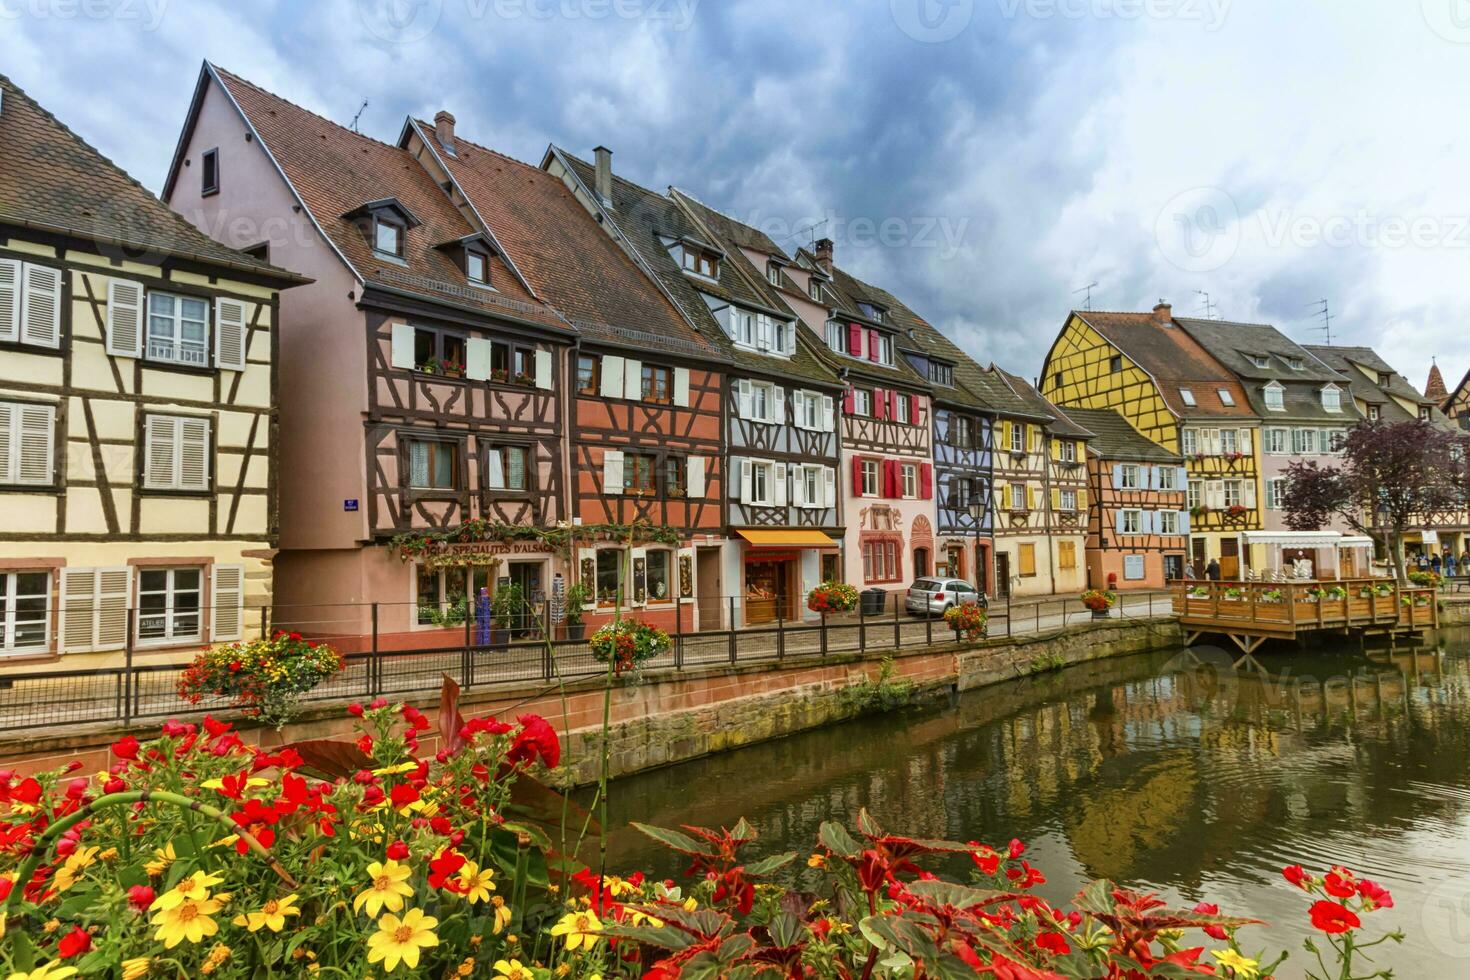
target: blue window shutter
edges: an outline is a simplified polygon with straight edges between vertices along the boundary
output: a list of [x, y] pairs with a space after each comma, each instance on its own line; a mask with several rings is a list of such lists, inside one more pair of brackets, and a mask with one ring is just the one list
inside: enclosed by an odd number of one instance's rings
[[1179, 513], [1179, 527], [1181, 535], [1190, 533], [1190, 516], [1188, 510], [1181, 510]]

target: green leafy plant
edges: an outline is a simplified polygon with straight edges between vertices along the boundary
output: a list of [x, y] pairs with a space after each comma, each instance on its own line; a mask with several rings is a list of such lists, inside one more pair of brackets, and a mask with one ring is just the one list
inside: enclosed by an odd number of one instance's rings
[[566, 623], [573, 626], [582, 624], [584, 620], [584, 606], [593, 600], [593, 591], [582, 582], [578, 581], [568, 587], [565, 594]]
[[913, 700], [918, 688], [915, 683], [906, 679], [895, 679], [895, 662], [890, 654], [881, 659], [877, 677], [864, 679], [843, 689], [840, 696], [849, 711], [860, 713], [885, 712], [909, 705]]
[[1059, 653], [1053, 652], [1035, 657], [1030, 661], [1030, 673], [1035, 674], [1056, 671], [1060, 670], [1066, 666], [1066, 659]]
[[631, 619], [611, 621], [597, 630], [590, 639], [589, 643], [594, 658], [600, 662], [612, 664], [614, 674], [620, 675], [626, 672], [637, 672], [643, 663], [668, 650], [670, 646], [670, 638], [665, 631], [657, 627]]
[[179, 675], [177, 691], [182, 699], [196, 704], [206, 697], [225, 697], [246, 713], [279, 729], [296, 714], [301, 696], [342, 670], [345, 661], [331, 646], [303, 638], [301, 633], [278, 631], [271, 638], [243, 641], [214, 647], [199, 654]]
[[502, 583], [496, 587], [491, 599], [491, 614], [496, 627], [502, 630], [510, 629], [514, 621], [522, 615], [525, 602], [524, 594], [520, 586], [514, 583]]

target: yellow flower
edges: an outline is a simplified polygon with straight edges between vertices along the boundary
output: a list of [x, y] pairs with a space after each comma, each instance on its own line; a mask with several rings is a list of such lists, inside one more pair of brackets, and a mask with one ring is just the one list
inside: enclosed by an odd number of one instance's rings
[[566, 936], [566, 950], [571, 951], [581, 948], [591, 949], [597, 941], [596, 933], [600, 932], [603, 926], [594, 913], [589, 910], [569, 913], [550, 929], [550, 933], [553, 937]]
[[[244, 788], [255, 788], [270, 785], [270, 781], [261, 777], [248, 777], [245, 781]], [[218, 778], [208, 780], [201, 784], [203, 788], [223, 791], [224, 787], [223, 779]]]
[[155, 860], [145, 863], [145, 871], [151, 877], [156, 877], [162, 874], [177, 857], [171, 840], [164, 847], [154, 850]]
[[358, 894], [353, 901], [354, 913], [366, 906], [369, 917], [376, 917], [384, 907], [393, 912], [401, 910], [404, 905], [404, 898], [413, 894], [413, 888], [405, 882], [412, 872], [409, 866], [390, 859], [385, 862], [374, 862], [368, 865], [367, 872], [372, 879], [372, 885]]
[[818, 853], [814, 853], [808, 857], [807, 862], [808, 866], [814, 868], [820, 868], [825, 867], [826, 861], [825, 855]]
[[499, 960], [494, 965], [497, 977], [501, 977], [507, 980], [534, 980], [534, 976], [531, 970], [523, 965], [519, 960]]
[[683, 902], [683, 908], [687, 911], [695, 911], [697, 908], [697, 901], [692, 895]]
[[78, 969], [70, 966], [65, 966], [55, 963], [41, 965], [30, 972], [14, 972], [9, 975], [8, 980], [59, 980], [78, 974]]
[[216, 944], [212, 949], [200, 969], [203, 974], [210, 974], [216, 971], [232, 954], [231, 948], [223, 944]]
[[373, 775], [382, 776], [400, 774], [406, 772], [412, 771], [418, 768], [418, 763], [414, 761], [407, 761], [396, 765], [372, 770]]
[[489, 900], [490, 892], [496, 889], [492, 873], [488, 868], [482, 870], [474, 861], [466, 861], [458, 873], [458, 881], [465, 898], [472, 904]]
[[626, 906], [626, 910], [628, 914], [629, 920], [632, 925], [647, 925], [653, 928], [662, 928], [665, 923], [660, 919], [630, 906]]
[[147, 957], [136, 957], [122, 961], [122, 980], [139, 980], [149, 973], [151, 966], [151, 959]]
[[266, 902], [259, 911], [236, 916], [232, 923], [246, 926], [250, 932], [256, 932], [263, 928], [267, 928], [273, 932], [279, 932], [285, 927], [287, 916], [298, 916], [301, 911], [294, 906], [298, 895], [291, 894], [279, 899], [272, 899]]
[[1259, 974], [1258, 961], [1244, 956], [1232, 949], [1212, 950], [1211, 954], [1219, 961], [1222, 967], [1229, 968], [1238, 980], [1254, 980]]
[[389, 912], [379, 918], [378, 931], [368, 938], [368, 963], [383, 962], [385, 971], [392, 973], [401, 962], [413, 969], [418, 967], [420, 949], [438, 945], [439, 940], [432, 930], [437, 926], [438, 920], [424, 914], [420, 909], [410, 909], [400, 918]]
[[200, 871], [196, 871], [182, 879], [171, 888], [158, 895], [150, 907], [150, 911], [165, 910], [176, 907], [187, 900], [200, 901], [208, 899], [208, 887], [219, 883], [222, 879], [218, 876]]
[[512, 910], [505, 904], [504, 899], [499, 896], [494, 896], [491, 901], [494, 908], [494, 916], [493, 933], [497, 935], [503, 931], [509, 924], [512, 918]]
[[218, 932], [218, 925], [211, 916], [219, 912], [220, 906], [216, 900], [206, 897], [198, 899], [185, 899], [156, 913], [151, 920], [158, 928], [154, 938], [164, 942], [166, 948], [173, 948], [186, 939], [189, 943], [197, 943], [207, 936], [212, 936]]

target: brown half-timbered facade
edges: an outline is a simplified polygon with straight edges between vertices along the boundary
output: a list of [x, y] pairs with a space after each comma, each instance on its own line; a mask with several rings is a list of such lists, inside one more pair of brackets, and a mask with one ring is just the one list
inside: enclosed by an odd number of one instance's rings
[[203, 645], [257, 634], [271, 597], [276, 524], [276, 360], [280, 291], [303, 280], [219, 245], [198, 233], [6, 79], [0, 76], [0, 139], [6, 162], [0, 173], [0, 513], [0, 672], [62, 660], [73, 669], [188, 658]]
[[[281, 340], [283, 441], [282, 548], [276, 621], [350, 638], [375, 632], [381, 644], [406, 643], [410, 633], [457, 627], [474, 605], [511, 583], [532, 603], [549, 597], [568, 570], [560, 555], [535, 539], [468, 541], [406, 561], [391, 543], [398, 535], [486, 527], [542, 528], [567, 520], [563, 445], [568, 354], [578, 336], [572, 326], [532, 291], [492, 228], [469, 220], [409, 147], [384, 143], [336, 125], [206, 63], [167, 185], [168, 200], [184, 217], [241, 245], [261, 233], [260, 251], [317, 281], [292, 299]], [[203, 194], [189, 174], [212, 154], [218, 183]]]

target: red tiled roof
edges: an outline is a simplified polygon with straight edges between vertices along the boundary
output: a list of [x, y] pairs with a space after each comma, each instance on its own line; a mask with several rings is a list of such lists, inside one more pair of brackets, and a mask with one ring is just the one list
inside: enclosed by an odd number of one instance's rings
[[[471, 285], [457, 265], [437, 245], [476, 233], [424, 169], [407, 151], [352, 131], [269, 92], [217, 66], [213, 68], [328, 237], [367, 283], [411, 293], [428, 301], [567, 328], [565, 321], [526, 290], [497, 256], [492, 263], [493, 292]], [[378, 257], [356, 224], [342, 217], [369, 202], [395, 198], [422, 223], [406, 232], [403, 267]]]
[[121, 245], [129, 258], [150, 251], [238, 269], [298, 283], [308, 280], [249, 257], [206, 236], [59, 121], [4, 75], [0, 75], [0, 160], [0, 221], [88, 239], [105, 248]]
[[[1217, 360], [1197, 341], [1177, 325], [1166, 327], [1159, 325], [1150, 313], [1073, 311], [1132, 361], [1149, 373], [1156, 381], [1161, 394], [1170, 409], [1183, 418], [1218, 417], [1255, 417], [1248, 397], [1236, 377]], [[1190, 389], [1197, 403], [1193, 406], [1186, 405], [1180, 389]], [[1220, 388], [1228, 391], [1235, 405], [1225, 406], [1218, 394]]]

